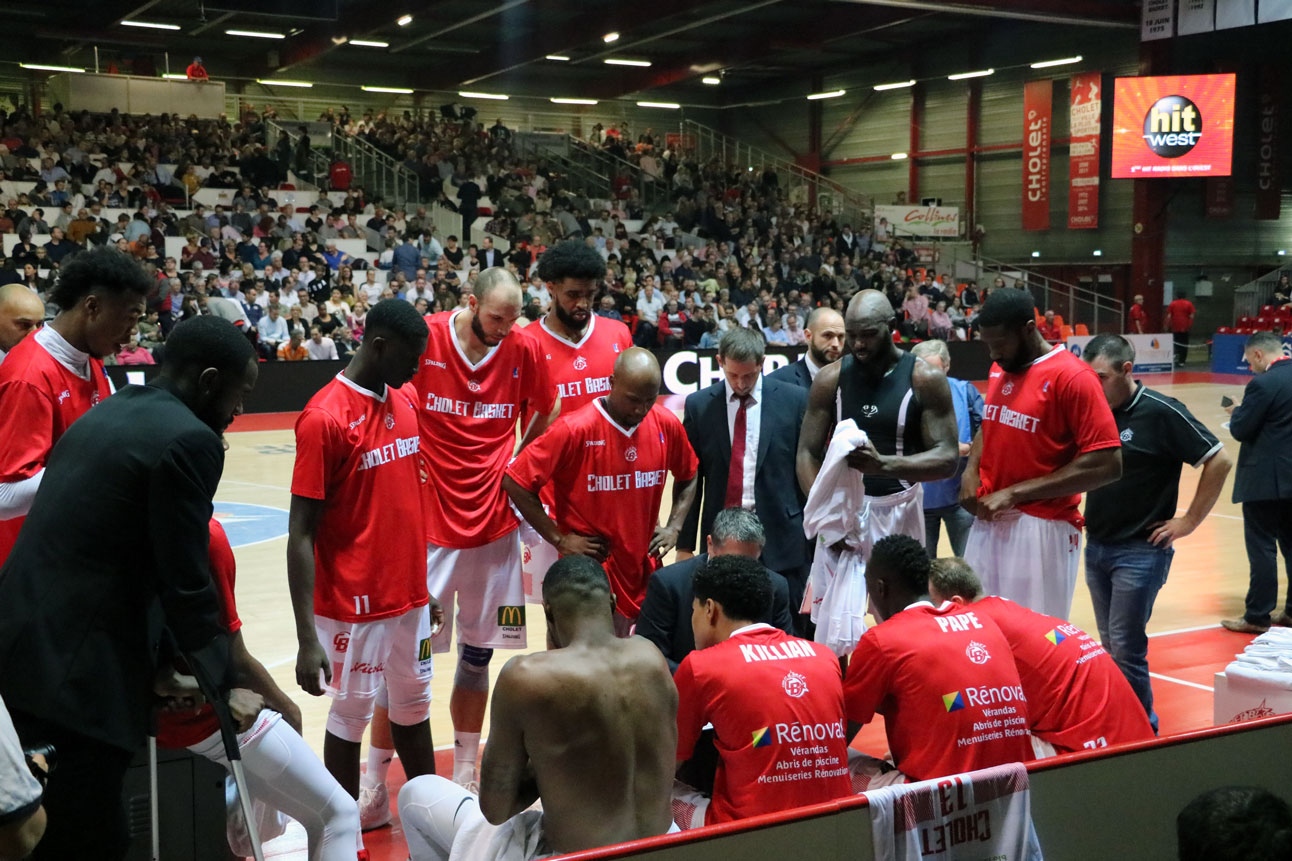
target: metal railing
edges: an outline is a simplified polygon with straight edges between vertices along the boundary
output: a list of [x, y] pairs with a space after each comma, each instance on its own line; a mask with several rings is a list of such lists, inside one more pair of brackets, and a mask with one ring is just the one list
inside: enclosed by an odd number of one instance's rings
[[[417, 205], [420, 201], [418, 176], [400, 162], [360, 138], [351, 136], [335, 127], [320, 148], [312, 136], [311, 165], [314, 170], [314, 182], [319, 187], [325, 189], [332, 159], [340, 158], [349, 163], [354, 182], [363, 186], [369, 193], [369, 197], [380, 197], [390, 206]], [[266, 125], [266, 139], [271, 152], [283, 134], [295, 144], [301, 134], [297, 131], [270, 120]]]
[[846, 187], [820, 174], [804, 168], [792, 161], [771, 154], [734, 139], [716, 130], [691, 120], [684, 120], [680, 126], [680, 147], [684, 155], [689, 155], [701, 164], [716, 159], [720, 164], [742, 167], [760, 174], [770, 167], [776, 174], [780, 185], [791, 203], [806, 205], [815, 197], [817, 208], [853, 225], [859, 229], [868, 229], [873, 222], [874, 201], [869, 196]]
[[959, 282], [974, 281], [981, 287], [992, 285], [996, 278], [1002, 278], [1006, 286], [1024, 288], [1031, 292], [1039, 310], [1053, 310], [1062, 317], [1066, 325], [1084, 324], [1091, 334], [1108, 333], [1121, 334], [1124, 330], [1124, 303], [1120, 300], [1079, 285], [1068, 283], [1018, 265], [980, 257], [974, 258], [969, 250], [953, 246], [950, 254], [955, 279]]
[[1292, 274], [1290, 268], [1280, 268], [1267, 273], [1254, 280], [1235, 289], [1233, 303], [1233, 321], [1235, 325], [1241, 317], [1259, 317], [1261, 309], [1265, 306], [1271, 304], [1276, 285], [1281, 275]]
[[281, 138], [286, 137], [291, 143], [291, 168], [299, 183], [321, 189], [325, 187], [330, 168], [330, 163], [324, 152], [313, 145], [311, 137], [310, 164], [311, 175], [306, 176], [294, 170], [296, 145], [301, 135], [299, 131], [288, 128], [270, 120], [266, 125], [266, 144], [269, 152], [274, 153]]
[[549, 133], [522, 133], [517, 136], [518, 147], [525, 154], [557, 166], [571, 180], [571, 187], [591, 199], [614, 199], [616, 182], [625, 178], [629, 187], [636, 189], [643, 208], [646, 212], [663, 211], [668, 201], [667, 186], [663, 179], [652, 177], [638, 165], [613, 155], [567, 134]]

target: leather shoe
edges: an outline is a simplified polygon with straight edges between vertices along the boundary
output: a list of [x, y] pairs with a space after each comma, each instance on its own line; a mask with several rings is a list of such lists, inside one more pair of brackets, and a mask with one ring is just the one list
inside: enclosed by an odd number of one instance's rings
[[1232, 620], [1227, 619], [1221, 621], [1221, 626], [1230, 631], [1245, 634], [1255, 635], [1264, 633], [1268, 631], [1270, 625], [1260, 625], [1254, 624], [1243, 618]]
[[1292, 627], [1292, 615], [1289, 615], [1285, 610], [1272, 617], [1272, 625], [1283, 627]]

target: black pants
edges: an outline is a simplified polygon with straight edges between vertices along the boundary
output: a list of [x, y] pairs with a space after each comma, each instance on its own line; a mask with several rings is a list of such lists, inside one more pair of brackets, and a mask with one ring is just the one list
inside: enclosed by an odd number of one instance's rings
[[128, 850], [129, 838], [122, 798], [124, 776], [133, 757], [133, 753], [100, 742], [15, 710], [12, 714], [14, 725], [25, 748], [40, 744], [52, 744], [56, 751], [56, 768], [49, 778], [43, 801], [47, 817], [47, 831], [31, 857], [36, 860], [63, 861], [67, 859], [92, 859], [110, 861], [123, 858]]
[[1187, 361], [1189, 349], [1190, 337], [1190, 332], [1185, 331], [1183, 332], [1174, 332], [1172, 336], [1173, 338], [1175, 357], [1175, 366], [1181, 366]]
[[[1242, 502], [1245, 541], [1250, 568], [1250, 576], [1244, 618], [1254, 625], [1268, 625], [1276, 606], [1278, 591], [1278, 549], [1282, 552], [1289, 576], [1292, 577], [1292, 499]], [[1286, 612], [1292, 615], [1292, 596], [1289, 596]]]

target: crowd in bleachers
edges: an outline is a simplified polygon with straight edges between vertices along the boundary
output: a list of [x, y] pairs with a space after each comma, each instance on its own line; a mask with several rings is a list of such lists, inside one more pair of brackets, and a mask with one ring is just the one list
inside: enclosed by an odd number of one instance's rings
[[[882, 289], [901, 316], [904, 337], [972, 338], [974, 315], [987, 291], [938, 279], [903, 241], [790, 200], [771, 168], [759, 174], [711, 159], [703, 162], [648, 130], [632, 139], [626, 123], [595, 130], [588, 145], [603, 147], [669, 186], [651, 210], [644, 209], [634, 184], [617, 182], [607, 189], [574, 188], [570, 178], [516, 147], [516, 135], [500, 120], [488, 126], [447, 106], [438, 116], [329, 110], [319, 118], [396, 158], [417, 175], [422, 206], [389, 208], [353, 183], [306, 194], [287, 181], [302, 182], [310, 160], [286, 134], [268, 147], [265, 129], [276, 113], [247, 106], [237, 121], [69, 112], [56, 104], [48, 114], [0, 113], [0, 234], [6, 234], [0, 281], [22, 282], [46, 298], [65, 257], [93, 245], [112, 243], [143, 261], [159, 286], [136, 340], [115, 359], [123, 363], [151, 362], [175, 322], [196, 314], [217, 314], [243, 327], [267, 360], [346, 357], [361, 339], [366, 310], [383, 297], [397, 296], [430, 312], [459, 306], [483, 265], [506, 265], [527, 285], [525, 318], [538, 319], [551, 299], [534, 272], [538, 255], [557, 240], [582, 237], [609, 262], [597, 312], [629, 321], [639, 344], [656, 349], [709, 347], [731, 326], [756, 327], [772, 344], [799, 345], [809, 310], [822, 305], [841, 309], [860, 288]], [[458, 211], [462, 224], [434, 224], [427, 211], [437, 204]], [[498, 246], [470, 242], [472, 228], [480, 221]], [[215, 204], [206, 190], [221, 190]]]

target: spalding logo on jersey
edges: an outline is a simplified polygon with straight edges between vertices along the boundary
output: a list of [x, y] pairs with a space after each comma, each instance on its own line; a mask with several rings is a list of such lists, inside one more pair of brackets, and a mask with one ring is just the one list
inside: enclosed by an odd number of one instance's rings
[[580, 355], [573, 361], [573, 368], [580, 371], [585, 370], [588, 364], [586, 359]]

